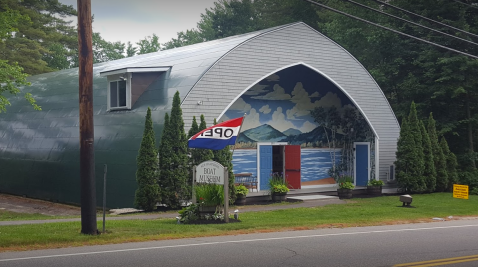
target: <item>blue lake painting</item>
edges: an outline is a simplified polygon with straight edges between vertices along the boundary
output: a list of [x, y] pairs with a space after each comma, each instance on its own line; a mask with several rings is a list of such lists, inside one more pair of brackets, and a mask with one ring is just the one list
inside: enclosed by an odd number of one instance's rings
[[[328, 171], [332, 166], [331, 153], [331, 149], [326, 148], [316, 149], [311, 149], [303, 148], [301, 151], [301, 182], [311, 181], [329, 178]], [[238, 173], [247, 172], [251, 173], [255, 176], [257, 176], [257, 150], [253, 149], [238, 149], [234, 151], [233, 158], [233, 172]], [[341, 152], [340, 154], [340, 149], [336, 149], [335, 154], [337, 163], [340, 162]]]

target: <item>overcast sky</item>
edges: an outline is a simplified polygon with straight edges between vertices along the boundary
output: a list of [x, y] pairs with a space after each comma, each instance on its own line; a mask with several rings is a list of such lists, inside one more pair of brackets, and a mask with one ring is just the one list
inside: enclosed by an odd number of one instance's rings
[[[155, 33], [159, 38], [159, 43], [165, 43], [173, 38], [177, 37], [177, 32], [195, 28], [200, 19], [200, 14], [205, 13], [205, 9], [213, 7], [218, 0], [91, 0], [92, 12], [94, 16], [93, 31], [99, 32], [102, 38], [110, 42], [120, 41], [124, 43], [130, 42], [134, 44], [140, 40]], [[77, 0], [57, 0], [61, 3], [72, 6], [77, 10]]]

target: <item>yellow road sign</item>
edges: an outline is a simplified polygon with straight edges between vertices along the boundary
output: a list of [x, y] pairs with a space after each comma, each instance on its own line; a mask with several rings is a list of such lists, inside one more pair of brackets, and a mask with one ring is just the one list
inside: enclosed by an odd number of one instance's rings
[[468, 199], [469, 193], [469, 186], [467, 185], [462, 185], [454, 184], [453, 187], [453, 197], [455, 198]]

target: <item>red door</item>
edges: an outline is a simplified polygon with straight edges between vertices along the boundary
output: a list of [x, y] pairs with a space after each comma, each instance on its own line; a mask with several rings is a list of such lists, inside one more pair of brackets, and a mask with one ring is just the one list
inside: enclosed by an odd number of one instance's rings
[[301, 149], [300, 145], [285, 145], [285, 169], [286, 179], [288, 182], [290, 189], [301, 189]]

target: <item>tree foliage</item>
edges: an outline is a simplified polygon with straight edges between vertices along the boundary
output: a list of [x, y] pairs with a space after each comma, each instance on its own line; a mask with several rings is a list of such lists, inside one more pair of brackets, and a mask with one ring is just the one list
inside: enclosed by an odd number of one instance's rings
[[138, 49], [138, 54], [143, 54], [155, 52], [160, 51], [161, 46], [159, 42], [159, 37], [155, 34], [151, 35], [153, 36], [148, 36], [141, 40], [136, 43], [138, 45], [139, 51]]
[[135, 193], [135, 206], [141, 209], [148, 211], [155, 210], [157, 201], [160, 201], [159, 187], [157, 182], [158, 170], [158, 160], [156, 147], [155, 136], [151, 114], [151, 109], [148, 107], [146, 116], [143, 136], [137, 158], [137, 164], [136, 179], [138, 187]]
[[438, 137], [436, 131], [435, 121], [431, 112], [428, 121], [428, 132], [432, 149], [434, 156], [434, 160], [437, 177], [436, 175], [436, 191], [440, 192], [445, 191], [448, 185], [448, 177], [446, 163], [446, 159], [442, 149], [439, 144]]
[[72, 6], [68, 6], [60, 3], [56, 0], [46, 1], [35, 0], [29, 1], [3, 0], [0, 6], [0, 12], [4, 12], [7, 10], [13, 10], [23, 17], [18, 22], [17, 28], [10, 38], [6, 39], [0, 46], [0, 59], [9, 61], [10, 63], [17, 62], [20, 67], [24, 69], [25, 73], [32, 75], [52, 71], [66, 63], [57, 58], [62, 55], [67, 58], [73, 56], [78, 46], [76, 29], [63, 19], [67, 16], [76, 16], [76, 11]]
[[458, 184], [459, 180], [458, 181], [458, 176], [456, 168], [457, 168], [457, 160], [455, 155], [450, 150], [447, 143], [446, 138], [442, 137], [440, 142], [440, 146], [442, 150], [446, 160], [446, 168], [448, 176], [448, 184], [446, 190], [447, 191], [452, 191], [453, 189], [453, 184]]
[[[7, 93], [14, 95], [18, 94], [20, 91], [19, 87], [31, 85], [26, 79], [27, 74], [23, 72], [23, 68], [16, 62], [11, 63], [7, 60], [0, 59], [0, 113], [6, 111], [6, 107], [10, 105], [8, 98], [4, 95]], [[12, 38], [12, 33], [18, 30], [17, 27], [20, 21], [29, 21], [28, 17], [20, 14], [18, 11], [8, 9], [0, 12], [0, 47], [2, 47], [6, 42]], [[37, 111], [42, 109], [38, 106], [30, 93], [26, 93], [24, 97]]]
[[417, 116], [417, 113], [415, 103], [412, 101], [410, 108], [410, 111], [408, 119], [408, 124], [410, 135], [412, 136], [415, 145], [412, 147], [414, 156], [414, 160], [410, 162], [409, 173], [416, 183], [412, 190], [412, 191], [417, 192], [425, 192], [426, 188], [424, 173], [425, 169], [424, 153], [422, 143], [422, 134], [420, 126], [420, 122]]
[[184, 122], [182, 118], [182, 111], [180, 107], [180, 99], [179, 92], [176, 92], [173, 99], [173, 103], [171, 113], [171, 117], [166, 113], [164, 121], [165, 121], [159, 149], [159, 167], [160, 171], [159, 180], [159, 185], [161, 189], [161, 193], [162, 203], [167, 205], [172, 208], [180, 208], [181, 201], [190, 199], [192, 184], [188, 183], [190, 181], [189, 174], [187, 138], [184, 129]]
[[425, 191], [430, 193], [435, 191], [436, 187], [436, 172], [435, 168], [434, 157], [432, 148], [428, 132], [425, 127], [423, 121], [420, 120], [420, 127], [422, 138], [422, 145], [424, 157], [424, 170], [423, 175], [425, 182], [426, 187]]

